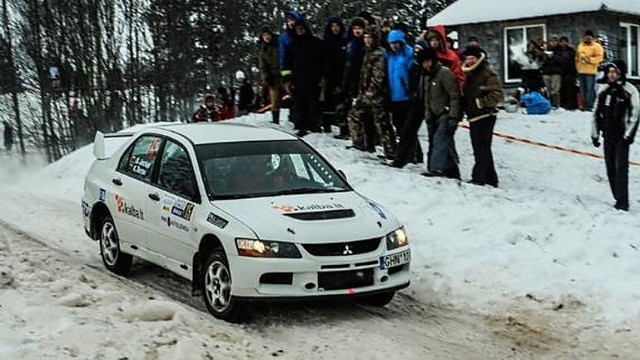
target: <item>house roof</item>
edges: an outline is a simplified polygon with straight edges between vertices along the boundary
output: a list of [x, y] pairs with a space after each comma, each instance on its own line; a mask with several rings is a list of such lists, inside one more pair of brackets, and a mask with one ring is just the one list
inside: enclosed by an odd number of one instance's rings
[[536, 17], [604, 10], [640, 15], [640, 0], [548, 0], [526, 1], [502, 0], [458, 0], [428, 20], [429, 25], [455, 25], [519, 19]]

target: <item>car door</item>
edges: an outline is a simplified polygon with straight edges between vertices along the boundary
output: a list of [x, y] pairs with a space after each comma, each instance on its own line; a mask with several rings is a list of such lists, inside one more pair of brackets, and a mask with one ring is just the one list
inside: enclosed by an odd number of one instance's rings
[[146, 204], [152, 177], [156, 167], [158, 150], [163, 142], [162, 138], [154, 135], [141, 135], [125, 152], [120, 160], [117, 168], [112, 177], [113, 191], [107, 195], [114, 206], [115, 211], [112, 212], [121, 241], [126, 246], [145, 246], [148, 229], [147, 225], [150, 220]]
[[191, 264], [191, 260], [194, 250], [194, 246], [192, 240], [195, 236], [194, 221], [194, 214], [201, 201], [191, 159], [184, 145], [172, 139], [167, 139], [162, 149], [162, 153], [159, 159], [159, 165], [158, 174], [151, 192], [147, 199], [147, 207], [150, 213], [150, 223], [154, 224], [152, 234], [148, 242], [148, 249], [181, 264]]

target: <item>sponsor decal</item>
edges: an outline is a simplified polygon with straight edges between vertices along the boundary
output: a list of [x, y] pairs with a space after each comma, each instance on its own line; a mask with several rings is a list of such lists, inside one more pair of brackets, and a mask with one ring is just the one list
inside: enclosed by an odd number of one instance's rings
[[140, 220], [144, 220], [144, 215], [143, 211], [139, 209], [132, 205], [128, 205], [124, 198], [116, 194], [114, 196], [118, 212], [123, 213], [129, 216], [136, 218]]
[[84, 217], [88, 217], [90, 213], [90, 205], [86, 202], [83, 199], [82, 201], [82, 212]]
[[150, 158], [154, 158], [157, 153], [161, 140], [160, 138], [153, 138], [153, 139], [150, 144], [147, 153], [147, 157]]
[[188, 203], [185, 201], [180, 199], [176, 201], [171, 209], [171, 214], [182, 218], [186, 220], [190, 220], [195, 207], [193, 203]]
[[106, 200], [106, 190], [101, 188], [99, 190], [99, 200], [103, 202], [107, 201]]
[[337, 203], [331, 204], [324, 204], [300, 205], [295, 206], [289, 205], [283, 205], [273, 206], [272, 208], [281, 212], [288, 213], [294, 212], [309, 211], [334, 210], [341, 209], [345, 209], [344, 205]]
[[227, 226], [228, 222], [228, 221], [221, 217], [210, 212], [206, 220], [210, 223], [218, 227], [223, 229]]
[[367, 202], [373, 210], [377, 212], [380, 217], [381, 218], [386, 220], [387, 219], [386, 215], [382, 209], [375, 203], [371, 201], [367, 201]]
[[165, 212], [170, 212], [175, 199], [170, 197], [165, 197], [162, 201], [162, 211]]
[[145, 158], [139, 157], [134, 157], [131, 170], [134, 173], [141, 176], [146, 177], [152, 165], [152, 162], [144, 159]]
[[190, 231], [188, 226], [179, 222], [178, 220], [169, 216], [161, 216], [160, 218], [162, 222], [166, 224], [169, 227], [174, 227], [178, 229], [183, 231], [188, 232]]

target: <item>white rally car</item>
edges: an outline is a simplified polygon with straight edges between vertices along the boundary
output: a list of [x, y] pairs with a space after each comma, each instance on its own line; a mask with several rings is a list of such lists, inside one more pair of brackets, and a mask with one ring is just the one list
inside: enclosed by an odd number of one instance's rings
[[191, 281], [194, 295], [203, 294], [206, 306], [215, 317], [234, 322], [242, 319], [247, 302], [259, 300], [289, 300], [331, 296], [359, 296], [370, 304], [383, 306], [391, 301], [396, 291], [410, 285], [409, 266], [411, 254], [404, 228], [390, 212], [352, 189], [341, 172], [337, 171], [315, 150], [297, 137], [277, 130], [237, 124], [171, 124], [151, 127], [132, 135], [112, 156], [105, 155], [105, 136], [98, 133], [94, 147], [95, 161], [86, 177], [82, 202], [85, 229], [91, 238], [99, 241], [102, 259], [106, 268], [122, 276], [130, 270], [134, 256], [161, 266]]

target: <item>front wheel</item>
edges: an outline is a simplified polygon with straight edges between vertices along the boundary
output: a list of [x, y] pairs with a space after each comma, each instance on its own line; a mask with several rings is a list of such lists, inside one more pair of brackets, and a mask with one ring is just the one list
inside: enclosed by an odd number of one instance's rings
[[202, 279], [202, 287], [205, 304], [209, 312], [216, 318], [233, 323], [238, 323], [244, 321], [245, 310], [242, 304], [233, 298], [231, 289], [232, 281], [231, 274], [227, 260], [223, 250], [219, 248], [212, 251], [209, 255], [205, 263]]
[[376, 294], [361, 297], [361, 302], [368, 305], [379, 307], [383, 307], [387, 305], [391, 302], [395, 295], [395, 291], [387, 291], [389, 292], [384, 292]]
[[102, 259], [105, 266], [109, 271], [119, 275], [125, 275], [131, 270], [133, 256], [121, 252], [118, 234], [113, 220], [110, 215], [106, 215], [101, 223], [100, 244], [100, 250]]

